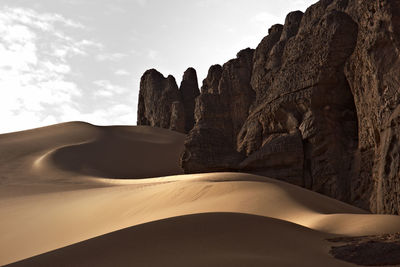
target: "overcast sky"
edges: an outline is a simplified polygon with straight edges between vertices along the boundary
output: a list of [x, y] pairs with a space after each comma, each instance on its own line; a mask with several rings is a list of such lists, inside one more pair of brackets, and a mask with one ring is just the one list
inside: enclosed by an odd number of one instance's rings
[[283, 23], [287, 13], [296, 10], [304, 10], [316, 0], [120, 0], [0, 0], [0, 133], [22, 130], [62, 122], [78, 120], [100, 125], [136, 125], [136, 111], [140, 77], [146, 69], [155, 68], [166, 76], [170, 74], [174, 75], [179, 85], [185, 68], [193, 67], [197, 70], [200, 86], [210, 65], [217, 63], [221, 64], [234, 57], [239, 50], [248, 47], [255, 48], [268, 31], [269, 27], [276, 23]]

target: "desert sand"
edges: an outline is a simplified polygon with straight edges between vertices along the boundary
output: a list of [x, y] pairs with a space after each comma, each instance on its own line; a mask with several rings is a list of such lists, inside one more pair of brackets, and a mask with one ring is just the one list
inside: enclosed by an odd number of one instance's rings
[[128, 126], [100, 127], [81, 122], [71, 122], [25, 131], [0, 135], [0, 265], [25, 266], [277, 266], [357, 266], [334, 258], [329, 253], [332, 244], [326, 239], [341, 236], [360, 236], [400, 232], [400, 216], [376, 215], [296, 186], [265, 177], [242, 173], [214, 173], [183, 175], [179, 165], [179, 156], [183, 148], [184, 135], [169, 130], [140, 126]]

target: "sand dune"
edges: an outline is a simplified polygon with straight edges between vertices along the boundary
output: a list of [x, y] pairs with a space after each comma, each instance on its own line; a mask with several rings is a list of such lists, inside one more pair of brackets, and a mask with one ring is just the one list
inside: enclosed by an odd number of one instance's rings
[[251, 266], [354, 266], [332, 258], [328, 253], [330, 244], [326, 239], [337, 235], [354, 236], [400, 232], [400, 216], [372, 215], [362, 210], [302, 188], [264, 177], [240, 173], [216, 173], [189, 175], [182, 175], [178, 163], [179, 155], [183, 147], [184, 136], [171, 131], [146, 127], [99, 127], [84, 123], [74, 122], [0, 136], [0, 265], [27, 259], [15, 265], [18, 266]]
[[[50, 169], [56, 168], [58, 170], [67, 171], [82, 175], [112, 178], [143, 178], [182, 173], [177, 160], [183, 148], [183, 141], [184, 135], [172, 132], [165, 134], [166, 130], [160, 129], [155, 130], [148, 127], [137, 127], [133, 128], [115, 127], [103, 127], [98, 135], [86, 141], [64, 145], [58, 147], [50, 150], [36, 161], [34, 165], [36, 169], [46, 172]], [[154, 162], [157, 162], [157, 168], [154, 168]]]
[[322, 234], [300, 226], [283, 221], [259, 216], [240, 214], [209, 213], [170, 218], [132, 227], [99, 237], [16, 264], [14, 266], [53, 266], [54, 262], [66, 266], [125, 266], [133, 262], [138, 266], [273, 266], [318, 266], [345, 266], [327, 255], [327, 244], [324, 244]]
[[[99, 177], [120, 178], [143, 178], [183, 173], [177, 160], [183, 148], [184, 135], [163, 129], [147, 127], [98, 127], [82, 122], [71, 122], [25, 131], [0, 135], [0, 198], [47, 192], [73, 190], [77, 189], [77, 184], [82, 188], [88, 188], [104, 186]], [[157, 162], [157, 167], [154, 167], [154, 162]]]

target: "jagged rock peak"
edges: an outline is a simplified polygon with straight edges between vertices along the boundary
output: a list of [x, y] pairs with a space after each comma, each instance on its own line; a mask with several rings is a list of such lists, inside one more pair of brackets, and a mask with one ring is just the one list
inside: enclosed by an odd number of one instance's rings
[[248, 47], [248, 48], [243, 49], [239, 51], [236, 55], [236, 59], [238, 59], [243, 58], [243, 57], [252, 59], [254, 51], [254, 49], [252, 49]]
[[203, 82], [202, 92], [196, 102], [195, 114], [196, 124], [188, 136], [185, 142], [186, 150], [182, 157], [181, 162], [183, 169], [188, 173], [199, 172], [229, 170], [235, 170], [243, 157], [240, 153], [236, 151], [236, 135], [242, 126], [248, 114], [249, 107], [254, 100], [255, 96], [254, 92], [251, 87], [250, 82], [254, 50], [249, 48], [240, 51], [235, 59], [230, 60], [221, 67], [220, 65], [213, 65], [209, 70], [207, 77]]
[[275, 24], [271, 26], [268, 31], [268, 35], [270, 35], [282, 32], [283, 26], [282, 24]]
[[196, 71], [192, 68], [188, 68], [184, 73], [180, 88], [178, 88], [175, 78], [170, 74], [165, 78], [161, 73], [154, 69], [147, 70], [143, 75], [141, 79], [139, 96], [138, 111], [138, 117], [137, 124], [165, 128], [184, 133], [188, 133], [193, 128], [194, 122], [194, 114], [195, 98], [199, 95], [199, 91]]
[[180, 91], [182, 98], [184, 112], [185, 116], [184, 130], [187, 134], [193, 127], [195, 122], [194, 117], [195, 101], [196, 97], [200, 94], [197, 75], [196, 70], [190, 66], [184, 73], [180, 87]]
[[280, 63], [279, 55], [277, 55], [278, 62], [273, 61], [269, 60], [270, 55], [271, 51], [280, 39], [283, 29], [283, 25], [277, 24], [272, 26], [269, 30], [269, 34], [265, 37], [262, 40], [255, 50], [253, 58], [253, 69], [251, 79], [251, 85], [256, 94], [256, 102], [262, 101], [262, 97], [265, 93], [265, 91], [269, 86], [273, 77], [273, 73], [268, 70], [278, 67]]
[[159, 127], [169, 129], [171, 125], [172, 102], [181, 101], [181, 96], [174, 77], [169, 75], [166, 79], [161, 73], [154, 69], [150, 69], [145, 72], [141, 78], [139, 96], [137, 123], [139, 125], [147, 125], [155, 127]]
[[203, 80], [203, 84], [201, 88], [201, 92], [204, 93], [217, 93], [218, 91], [218, 87], [222, 72], [222, 66], [218, 64], [215, 64], [210, 67], [208, 71], [207, 77]]
[[301, 21], [303, 17], [304, 13], [300, 11], [295, 11], [288, 14], [285, 20], [285, 23], [282, 32], [280, 40], [286, 40], [297, 34]]
[[[196, 82], [194, 83], [198, 84], [197, 79], [197, 75], [196, 70], [192, 67], [190, 67], [184, 72], [182, 82], [187, 81], [192, 82]], [[181, 86], [182, 88], [182, 84], [181, 82]]]

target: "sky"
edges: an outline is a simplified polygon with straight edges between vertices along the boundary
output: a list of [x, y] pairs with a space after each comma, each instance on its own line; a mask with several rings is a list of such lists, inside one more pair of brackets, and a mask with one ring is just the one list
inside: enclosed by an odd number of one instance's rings
[[135, 125], [140, 77], [147, 69], [155, 68], [166, 76], [170, 74], [175, 77], [179, 86], [184, 71], [189, 67], [194, 67], [197, 71], [200, 86], [207, 73], [209, 67], [214, 64], [222, 64], [235, 57], [237, 52], [248, 47], [254, 48], [268, 32], [270, 26], [277, 23], [283, 24], [286, 14], [297, 9], [303, 11], [317, 0], [288, 0], [284, 1], [268, 0], [112, 0], [0, 0], [0, 133], [19, 131], [69, 121], [84, 121], [98, 125]]

